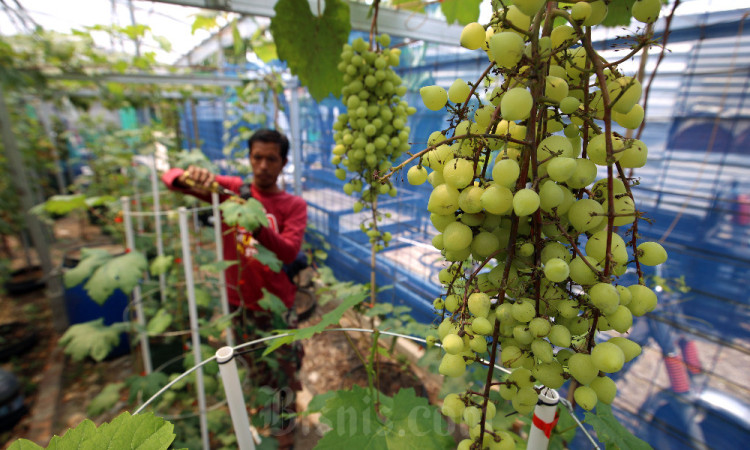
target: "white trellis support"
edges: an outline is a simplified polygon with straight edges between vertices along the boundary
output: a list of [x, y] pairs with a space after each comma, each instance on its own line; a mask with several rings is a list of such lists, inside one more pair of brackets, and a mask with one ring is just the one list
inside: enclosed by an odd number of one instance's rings
[[299, 81], [295, 76], [290, 83], [291, 100], [290, 113], [291, 143], [293, 155], [294, 173], [294, 192], [297, 197], [302, 195], [301, 175], [302, 165], [301, 139], [300, 126], [299, 96], [298, 92], [299, 86]]
[[[154, 153], [151, 165], [147, 165], [150, 170], [152, 189], [154, 213], [154, 223], [156, 235], [157, 255], [160, 257], [164, 256], [164, 252], [162, 232], [160, 201], [158, 180], [156, 164], [156, 157]], [[163, 304], [166, 300], [166, 279], [165, 274], [159, 274], [160, 297]]]
[[216, 351], [216, 358], [218, 363], [234, 429], [237, 437], [237, 442], [239, 450], [254, 450], [255, 446], [252, 435], [251, 429], [236, 362], [234, 357], [235, 353], [233, 348], [229, 346], [225, 346]]
[[[142, 304], [141, 287], [137, 283], [133, 290], [132, 299], [136, 312], [136, 320], [141, 329], [139, 333], [139, 338], [144, 370], [146, 374], [151, 374], [153, 370], [147, 333], [145, 332], [146, 322]], [[126, 248], [132, 251], [136, 250], [130, 206], [130, 198], [124, 195], [121, 200], [126, 241]]]
[[[193, 273], [192, 256], [190, 246], [188, 222], [188, 210], [184, 207], [178, 208], [179, 220], [179, 225], [182, 247], [182, 256], [184, 269], [189, 311], [190, 326], [194, 358], [196, 362], [202, 361], [201, 348], [201, 343], [199, 331]], [[196, 371], [196, 388], [198, 395], [198, 405], [199, 409], [201, 433], [204, 450], [209, 450], [208, 427], [205, 390], [202, 367]]]
[[560, 398], [557, 391], [549, 388], [543, 387], [538, 396], [539, 400], [534, 410], [532, 421], [532, 425], [529, 432], [529, 437], [527, 443], [527, 450], [546, 450], [549, 445], [549, 441], [551, 433], [557, 422], [558, 416], [558, 405]]
[[[223, 244], [221, 226], [222, 221], [219, 206], [219, 193], [212, 193], [213, 222], [216, 247], [216, 261], [221, 263], [224, 259]], [[225, 316], [230, 313], [229, 308], [225, 270], [219, 272], [219, 282], [220, 300], [222, 312]], [[227, 345], [233, 347], [235, 344], [234, 334], [231, 325], [225, 329]]]

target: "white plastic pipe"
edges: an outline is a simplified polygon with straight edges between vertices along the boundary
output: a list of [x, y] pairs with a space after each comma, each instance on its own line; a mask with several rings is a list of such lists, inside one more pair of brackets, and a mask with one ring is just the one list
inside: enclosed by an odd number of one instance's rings
[[255, 446], [250, 428], [250, 424], [242, 390], [233, 348], [228, 345], [217, 350], [216, 355], [234, 429], [237, 439], [238, 448], [241, 450], [254, 450]]
[[[216, 259], [218, 263], [224, 261], [223, 244], [223, 238], [221, 224], [222, 224], [219, 206], [219, 193], [212, 193], [213, 220], [214, 222], [214, 234], [216, 246]], [[223, 315], [229, 315], [228, 294], [226, 288], [226, 279], [225, 270], [219, 272], [219, 279], [220, 301]], [[227, 345], [234, 347], [235, 343], [235, 339], [231, 325], [225, 329]]]
[[[146, 324], [142, 303], [140, 284], [136, 284], [132, 294], [136, 312], [136, 319], [142, 331], [139, 334], [139, 338], [144, 370], [147, 374], [151, 374], [153, 370], [150, 352], [150, 348], [147, 334], [145, 330]], [[123, 214], [123, 221], [125, 229], [126, 243], [126, 248], [132, 251], [136, 250], [130, 206], [130, 199], [126, 195], [120, 198], [122, 206]]]
[[[152, 160], [152, 165], [149, 166], [151, 173], [152, 192], [154, 205], [154, 214], [157, 250], [157, 255], [160, 257], [164, 255], [161, 218], [160, 200], [159, 193], [157, 172], [156, 163], [156, 156], [154, 152]], [[160, 297], [163, 304], [166, 300], [166, 281], [165, 274], [159, 274]]]
[[529, 432], [529, 438], [527, 444], [527, 450], [545, 450], [548, 448], [551, 432], [557, 422], [557, 409], [560, 398], [556, 390], [544, 387], [539, 394], [539, 401], [535, 407], [532, 419], [532, 425]]
[[290, 124], [292, 139], [291, 145], [293, 153], [294, 173], [294, 192], [296, 196], [301, 196], [302, 192], [301, 179], [302, 162], [301, 153], [300, 112], [298, 96], [299, 81], [295, 76], [290, 84], [291, 88]]
[[[180, 233], [182, 246], [182, 257], [183, 261], [188, 302], [190, 325], [194, 358], [196, 362], [202, 361], [200, 336], [199, 331], [194, 281], [192, 269], [192, 258], [190, 246], [190, 235], [188, 225], [188, 210], [184, 207], [178, 208]], [[199, 408], [201, 433], [204, 450], [209, 450], [209, 442], [207, 416], [205, 390], [202, 367], [196, 371], [196, 388], [198, 395], [198, 404]]]

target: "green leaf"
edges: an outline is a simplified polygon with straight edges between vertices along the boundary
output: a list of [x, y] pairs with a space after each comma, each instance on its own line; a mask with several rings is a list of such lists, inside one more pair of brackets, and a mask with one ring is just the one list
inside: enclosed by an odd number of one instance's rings
[[142, 276], [148, 265], [145, 257], [140, 253], [136, 251], [132, 251], [124, 255], [112, 258], [96, 270], [84, 286], [91, 299], [100, 304], [104, 304], [107, 299], [119, 288], [123, 292], [129, 295]]
[[160, 48], [166, 52], [171, 52], [172, 48], [172, 45], [170, 41], [166, 37], [162, 36], [156, 36], [156, 35], [152, 38], [159, 44]]
[[207, 307], [211, 306], [212, 299], [211, 295], [205, 290], [200, 288], [195, 288], [195, 292], [196, 306]]
[[162, 308], [157, 311], [157, 313], [149, 321], [146, 328], [148, 334], [153, 335], [157, 334], [162, 333], [167, 330], [173, 321], [173, 317], [166, 309]]
[[329, 391], [324, 393], [316, 395], [311, 399], [304, 413], [315, 413], [319, 412], [324, 408], [327, 401], [337, 395], [337, 391]]
[[283, 330], [284, 333], [291, 333], [291, 335], [276, 339], [270, 342], [268, 347], [264, 352], [264, 356], [285, 344], [296, 341], [310, 338], [316, 334], [321, 332], [329, 326], [336, 324], [340, 321], [344, 313], [358, 304], [368, 297], [368, 293], [359, 290], [357, 293], [345, 298], [335, 309], [330, 312], [325, 314], [317, 324], [309, 327], [299, 329], [287, 330]]
[[[19, 439], [12, 443], [8, 449], [9, 450], [41, 450], [44, 448], [26, 439]], [[93, 426], [93, 423], [87, 420], [84, 422], [90, 422]]]
[[82, 283], [91, 276], [93, 272], [113, 257], [108, 251], [101, 249], [87, 249], [85, 248], [81, 250], [81, 258], [78, 264], [73, 268], [66, 271], [63, 276], [64, 285], [67, 289], [78, 285]]
[[278, 59], [277, 49], [276, 45], [272, 42], [265, 42], [265, 43], [253, 45], [252, 49], [258, 58], [265, 63], [267, 63], [275, 59]]
[[639, 450], [653, 449], [649, 444], [635, 436], [619, 422], [613, 414], [610, 406], [599, 401], [596, 407], [596, 414], [589, 412], [584, 413], [586, 423], [590, 424], [594, 429], [600, 442], [604, 443], [607, 448], [615, 448]]
[[340, 0], [329, 0], [325, 2], [325, 9], [321, 17], [313, 16], [308, 0], [279, 0], [274, 7], [275, 15], [271, 20], [270, 29], [280, 59], [286, 61], [292, 73], [298, 77], [302, 85], [306, 86], [314, 99], [320, 101], [330, 94], [339, 97], [343, 85], [343, 77], [336, 67], [340, 61], [341, 48], [348, 40], [351, 29], [349, 4]]
[[282, 268], [283, 264], [278, 258], [275, 253], [269, 250], [264, 246], [256, 242], [255, 246], [257, 253], [253, 257], [263, 264], [269, 267], [273, 271], [278, 273]]
[[52, 195], [47, 201], [43, 203], [45, 211], [52, 214], [65, 215], [75, 210], [86, 210], [86, 202], [84, 194], [76, 194], [74, 195]]
[[105, 412], [114, 406], [120, 398], [120, 390], [125, 386], [125, 382], [119, 382], [110, 384], [109, 384], [102, 389], [102, 391], [93, 398], [87, 407], [87, 415], [92, 416], [97, 416]]
[[380, 418], [374, 407], [375, 399], [371, 397], [370, 391], [355, 385], [351, 391], [337, 391], [335, 396], [328, 399], [321, 413], [321, 421], [335, 428], [324, 435], [315, 448], [320, 450], [348, 448], [375, 449], [402, 448], [451, 448], [456, 445], [437, 407], [430, 405], [427, 399], [416, 396], [413, 389], [401, 389], [392, 399], [380, 394]]
[[195, 18], [191, 28], [191, 34], [194, 35], [197, 30], [201, 29], [209, 31], [217, 27], [217, 14], [206, 15], [208, 14], [198, 14]]
[[155, 394], [165, 385], [169, 382], [169, 377], [163, 372], [158, 371], [142, 376], [136, 375], [128, 377], [125, 382], [127, 384], [129, 392], [129, 402], [134, 403], [139, 397], [144, 399], [149, 398]]
[[59, 340], [59, 345], [64, 346], [64, 353], [70, 356], [75, 361], [80, 361], [89, 356], [96, 361], [100, 361], [104, 359], [115, 346], [119, 344], [120, 340], [120, 334], [128, 328], [129, 324], [126, 322], [120, 322], [109, 325], [103, 325], [103, 318], [70, 326]]
[[262, 308], [275, 314], [282, 315], [286, 314], [288, 309], [284, 303], [275, 295], [270, 292], [266, 289], [262, 287], [263, 297], [258, 303]]
[[210, 263], [202, 265], [198, 268], [202, 271], [205, 271], [217, 274], [225, 271], [229, 267], [239, 263], [235, 260], [227, 261], [229, 260], [223, 260], [221, 261], [217, 261]]
[[158, 276], [167, 272], [171, 266], [174, 258], [170, 255], [161, 255], [163, 256], [158, 256], [152, 260], [149, 270], [152, 276]]
[[128, 412], [124, 412], [110, 422], [101, 425], [93, 436], [85, 441], [80, 450], [111, 448], [149, 450], [168, 449], [175, 437], [174, 426], [170, 423], [149, 413], [132, 416]]
[[481, 0], [445, 0], [441, 2], [441, 11], [445, 17], [448, 24], [452, 24], [456, 21], [463, 26], [473, 22], [476, 22], [479, 18]]
[[246, 202], [242, 203], [235, 201], [225, 201], [220, 206], [223, 218], [225, 223], [230, 226], [239, 226], [247, 230], [252, 231], [261, 226], [268, 226], [268, 222], [266, 214], [261, 203], [257, 199], [249, 198]]
[[90, 419], [86, 419], [74, 428], [68, 430], [62, 437], [58, 436], [54, 436], [50, 441], [47, 448], [49, 449], [62, 450], [84, 448], [83, 443], [96, 433], [96, 426]]
[[115, 197], [107, 195], [102, 195], [104, 196], [99, 196], [87, 197], [85, 201], [86, 206], [90, 207], [106, 205], [108, 203], [115, 202]]
[[239, 31], [237, 24], [237, 19], [235, 18], [231, 24], [231, 29], [233, 41], [233, 51], [235, 57], [245, 57], [245, 44], [243, 39]]

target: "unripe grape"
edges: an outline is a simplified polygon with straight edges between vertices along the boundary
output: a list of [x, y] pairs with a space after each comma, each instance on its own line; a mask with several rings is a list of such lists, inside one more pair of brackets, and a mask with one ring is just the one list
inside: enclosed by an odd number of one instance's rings
[[475, 317], [472, 322], [471, 327], [473, 332], [479, 335], [484, 336], [491, 335], [493, 330], [492, 324], [486, 318], [482, 316], [483, 317]]
[[522, 415], [529, 414], [535, 407], [538, 399], [538, 395], [536, 391], [533, 387], [520, 388], [517, 394], [512, 400], [512, 405], [515, 410]]
[[510, 159], [495, 160], [492, 172], [493, 180], [498, 184], [510, 188], [514, 187], [520, 174], [520, 167], [517, 161]]
[[556, 103], [560, 103], [563, 99], [567, 97], [568, 93], [568, 85], [566, 81], [560, 78], [552, 76], [547, 76], [545, 80], [545, 93], [544, 95], [552, 100]]
[[597, 396], [595, 391], [591, 387], [587, 386], [578, 386], [574, 392], [574, 398], [577, 404], [584, 409], [588, 411], [592, 410], [596, 405], [597, 401]]
[[536, 313], [533, 302], [528, 301], [520, 301], [513, 304], [512, 310], [512, 314], [513, 318], [519, 322], [524, 323], [529, 323], [535, 315]]
[[580, 105], [580, 101], [577, 98], [568, 96], [560, 100], [559, 108], [562, 113], [567, 114], [571, 114], [576, 111], [577, 111]]
[[447, 296], [446, 297], [444, 303], [445, 309], [449, 312], [455, 312], [458, 308], [460, 301], [459, 295], [451, 294]]
[[488, 315], [491, 303], [490, 299], [488, 295], [484, 293], [472, 293], [468, 298], [468, 309], [474, 316], [479, 317], [485, 317]]
[[485, 29], [480, 23], [474, 22], [465, 26], [460, 37], [460, 45], [470, 50], [474, 50], [481, 47], [485, 40]]
[[666, 251], [658, 242], [643, 242], [637, 246], [639, 257], [639, 262], [648, 266], [654, 266], [662, 264], [666, 261], [668, 256]]
[[475, 236], [472, 242], [471, 247], [473, 254], [482, 258], [486, 258], [498, 250], [500, 246], [498, 237], [495, 235], [487, 231], [482, 231]]
[[551, 258], [558, 258], [568, 262], [572, 259], [569, 250], [562, 243], [555, 241], [551, 241], [546, 244], [542, 250], [541, 255], [541, 263], [546, 264]]
[[551, 325], [548, 319], [541, 317], [534, 317], [529, 323], [529, 330], [534, 336], [539, 338], [547, 336], [550, 332], [551, 329]]
[[559, 347], [569, 347], [571, 343], [571, 335], [569, 330], [565, 326], [558, 324], [554, 324], [551, 328], [549, 335], [549, 339], [552, 344]]
[[459, 78], [453, 82], [448, 91], [448, 98], [451, 102], [458, 103], [462, 103], [466, 101], [468, 97], [471, 90], [470, 86], [468, 86], [466, 82]]
[[570, 278], [576, 283], [583, 285], [590, 285], [595, 283], [598, 279], [598, 275], [591, 270], [590, 266], [598, 270], [598, 266], [597, 261], [593, 258], [588, 256], [584, 256], [585, 260], [589, 263], [588, 266], [580, 256], [571, 260], [569, 264], [570, 274]]
[[630, 310], [625, 306], [619, 305], [613, 313], [606, 315], [606, 318], [612, 328], [613, 329], [621, 333], [626, 333], [631, 327], [633, 323], [633, 316]]
[[592, 304], [598, 308], [602, 313], [606, 315], [614, 313], [619, 305], [619, 294], [616, 288], [610, 284], [606, 283], [598, 283], [589, 288], [589, 294]]
[[548, 160], [552, 157], [573, 157], [573, 148], [569, 140], [565, 136], [553, 135], [542, 140], [539, 144], [537, 150], [537, 159], [540, 161]]
[[640, 140], [635, 139], [630, 141], [629, 140], [621, 154], [620, 163], [623, 168], [639, 168], [644, 166], [647, 160], [648, 152], [647, 146]]
[[434, 213], [430, 215], [430, 220], [433, 225], [438, 232], [443, 232], [446, 226], [451, 223], [455, 222], [457, 220], [453, 214], [444, 215], [434, 214]]
[[556, 258], [550, 258], [544, 265], [544, 274], [546, 278], [553, 282], [561, 282], [565, 281], [568, 277], [570, 273], [570, 269], [568, 263], [562, 259]]
[[463, 339], [456, 334], [448, 334], [442, 340], [442, 346], [447, 353], [454, 355], [461, 353], [464, 349], [464, 343]]
[[635, 19], [643, 23], [652, 23], [657, 20], [662, 6], [660, 0], [636, 0], [632, 7], [632, 14]]
[[509, 213], [513, 207], [513, 194], [507, 187], [497, 184], [492, 184], [483, 192], [480, 201], [482, 207], [488, 212], [499, 215], [504, 215]]
[[593, 380], [589, 386], [596, 394], [597, 400], [607, 404], [611, 404], [615, 397], [617, 392], [617, 388], [615, 382], [610, 378], [606, 376], [601, 376]]
[[521, 189], [514, 194], [513, 201], [513, 207], [514, 211], [517, 216], [527, 216], [533, 214], [539, 208], [540, 204], [539, 196], [533, 189]]
[[518, 344], [522, 346], [526, 346], [530, 345], [534, 341], [534, 337], [525, 325], [516, 325], [513, 329], [513, 338]]
[[573, 173], [565, 182], [570, 188], [577, 189], [583, 188], [589, 185], [596, 179], [597, 173], [597, 168], [594, 162], [588, 159], [582, 158], [575, 158], [576, 167]]
[[552, 349], [550, 343], [543, 339], [534, 339], [531, 344], [531, 349], [534, 357], [544, 363], [548, 363], [552, 362], [554, 357]]
[[510, 5], [506, 11], [505, 20], [514, 26], [522, 30], [528, 30], [531, 24], [531, 17], [525, 14], [515, 5]]
[[601, 372], [612, 373], [619, 371], [624, 364], [625, 360], [624, 354], [620, 347], [610, 342], [605, 342], [595, 345], [591, 352], [591, 358], [594, 365]]
[[[601, 263], [605, 261], [607, 246], [607, 230], [602, 230], [596, 232], [590, 237], [585, 246], [586, 254]], [[612, 254], [613, 261], [619, 264], [625, 264], [628, 258], [626, 246], [624, 240], [616, 233], [611, 233], [611, 246], [610, 250]]]
[[547, 363], [537, 364], [532, 371], [534, 376], [538, 382], [550, 388], [555, 389], [559, 388], [564, 384], [565, 380], [563, 376], [563, 367], [558, 361], [552, 361]]
[[590, 4], [585, 2], [578, 2], [573, 5], [571, 9], [571, 18], [576, 21], [584, 21], [592, 14], [592, 9]]
[[432, 213], [443, 215], [453, 214], [458, 207], [458, 201], [459, 193], [457, 189], [447, 184], [441, 184], [436, 186], [429, 198], [427, 208]]
[[533, 17], [546, 2], [546, 0], [514, 0], [513, 5], [517, 6], [524, 14], [528, 16]]
[[441, 410], [443, 414], [451, 418], [458, 418], [460, 419], [466, 406], [463, 400], [458, 396], [460, 395], [454, 393], [450, 393], [444, 398]]
[[620, 285], [616, 286], [616, 287], [620, 295], [620, 304], [624, 306], [628, 305], [632, 299], [632, 295], [628, 289], [624, 286]]
[[450, 377], [458, 377], [464, 374], [466, 368], [466, 364], [463, 356], [458, 355], [454, 355], [446, 353], [442, 358], [438, 370], [440, 374]]
[[635, 285], [628, 286], [628, 289], [632, 295], [632, 298], [630, 302], [627, 306], [634, 316], [641, 316], [651, 311], [656, 307], [657, 301], [656, 294], [649, 288], [646, 286], [637, 284]]
[[489, 39], [489, 48], [492, 59], [499, 67], [506, 68], [511, 68], [516, 66], [522, 57], [524, 49], [524, 39], [518, 33], [508, 31], [495, 34]]
[[468, 248], [471, 244], [473, 237], [473, 233], [469, 227], [460, 222], [454, 222], [447, 225], [443, 233], [443, 244], [446, 250], [457, 251]]
[[573, 175], [576, 168], [576, 163], [575, 159], [567, 157], [555, 157], [547, 162], [547, 173], [551, 179], [557, 182], [564, 182]]
[[469, 185], [474, 178], [474, 165], [472, 161], [461, 158], [455, 158], [445, 163], [443, 170], [443, 177], [446, 183], [457, 189], [462, 189]]
[[642, 106], [636, 103], [629, 112], [623, 114], [613, 110], [612, 113], [612, 119], [621, 126], [627, 129], [635, 129], [639, 128], [645, 116], [645, 112]]
[[501, 112], [504, 119], [511, 121], [525, 120], [529, 117], [533, 103], [533, 99], [530, 92], [524, 88], [512, 88], [507, 91], [503, 97], [500, 103]]
[[572, 226], [579, 232], [583, 232], [591, 230], [598, 226], [604, 220], [604, 211], [601, 204], [595, 200], [589, 199], [582, 199], [575, 202], [568, 211], [568, 218]]
[[501, 353], [501, 362], [503, 366], [508, 367], [515, 367], [515, 365], [520, 359], [522, 355], [521, 351], [518, 347], [514, 346], [503, 346]]
[[598, 370], [594, 364], [590, 355], [582, 353], [575, 353], [568, 359], [568, 366], [570, 374], [582, 385], [586, 385], [593, 381], [598, 374]]
[[[595, 136], [591, 139], [587, 148], [587, 154], [589, 159], [596, 164], [602, 166], [606, 166], [608, 163], [608, 157], [606, 151], [606, 134], [600, 134]], [[612, 136], [612, 156], [614, 161], [620, 160], [623, 155], [623, 150], [625, 147], [625, 142], [617, 136]]]
[[606, 3], [602, 0], [597, 0], [589, 3], [591, 7], [591, 13], [588, 18], [583, 21], [582, 25], [587, 26], [594, 26], [599, 24], [607, 17], [608, 9]]
[[623, 352], [625, 358], [625, 362], [628, 362], [632, 360], [636, 357], [641, 354], [642, 350], [641, 346], [635, 342], [629, 339], [623, 337], [615, 336], [606, 341], [618, 346]]
[[410, 185], [420, 185], [424, 183], [427, 179], [428, 174], [426, 169], [422, 166], [412, 166], [407, 172], [407, 179]]
[[444, 107], [448, 98], [445, 89], [436, 85], [428, 86], [420, 88], [420, 94], [424, 104], [429, 110], [438, 111]]
[[482, 337], [476, 337], [470, 340], [470, 346], [471, 350], [477, 353], [487, 353], [487, 341]]

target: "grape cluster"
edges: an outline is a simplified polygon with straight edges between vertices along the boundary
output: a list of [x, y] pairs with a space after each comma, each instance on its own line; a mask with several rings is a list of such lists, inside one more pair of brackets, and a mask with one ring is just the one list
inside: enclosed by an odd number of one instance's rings
[[[335, 176], [344, 181], [350, 173], [351, 177], [343, 187], [344, 193], [360, 198], [354, 205], [354, 211], [358, 212], [365, 208], [374, 209], [373, 204], [379, 195], [386, 194], [394, 197], [397, 192], [392, 183], [378, 181], [374, 175], [387, 172], [392, 166], [392, 162], [411, 148], [408, 142], [410, 129], [407, 125], [407, 117], [416, 112], [416, 108], [410, 106], [401, 98], [407, 90], [399, 76], [392, 68], [399, 65], [400, 49], [389, 49], [390, 37], [384, 34], [375, 39], [382, 49], [373, 51], [361, 37], [356, 39], [350, 44], [344, 44], [338, 69], [342, 72], [345, 85], [342, 91], [343, 102], [348, 111], [339, 115], [333, 127], [335, 144], [333, 150], [332, 163], [337, 166]], [[363, 222], [362, 227], [376, 248], [387, 244], [391, 237], [389, 233], [377, 230], [377, 216], [367, 227]]]
[[[607, 16], [607, 5], [601, 0], [547, 8], [546, 0], [514, 0], [512, 6], [498, 9], [487, 27], [474, 23], [465, 26], [460, 42], [463, 47], [486, 52], [491, 68], [474, 84], [458, 79], [447, 90], [440, 86], [425, 86], [419, 91], [425, 106], [432, 111], [447, 108], [454, 113], [448, 129], [433, 132], [417, 164], [408, 169], [407, 178], [412, 185], [429, 181], [433, 188], [427, 207], [437, 234], [432, 242], [448, 262], [438, 275], [446, 293], [434, 301], [444, 318], [436, 330], [444, 352], [438, 372], [449, 377], [462, 376], [470, 365], [494, 360], [492, 351], [499, 350], [499, 363], [513, 371], [500, 385], [499, 395], [521, 414], [530, 413], [536, 405], [540, 386], [557, 389], [570, 380], [575, 402], [589, 411], [599, 402], [612, 403], [617, 386], [609, 376], [640, 353], [640, 346], [622, 335], [605, 340], [597, 331], [628, 333], [634, 318], [656, 308], [657, 294], [643, 282], [642, 266], [662, 265], [668, 254], [658, 242], [637, 242], [638, 211], [626, 170], [642, 167], [648, 158], [645, 144], [613, 130], [613, 121], [625, 130], [638, 128], [643, 121], [642, 88], [637, 78], [623, 74], [594, 51], [585, 27], [597, 25]], [[466, 448], [515, 448], [503, 433], [492, 429], [496, 406], [487, 396], [471, 392], [449, 394], [442, 405], [444, 414], [469, 426], [471, 438], [461, 443]], [[649, 23], [658, 18], [660, 0], [638, 0], [632, 10], [636, 20]], [[629, 267], [635, 267], [640, 282], [628, 286], [617, 282]]]

